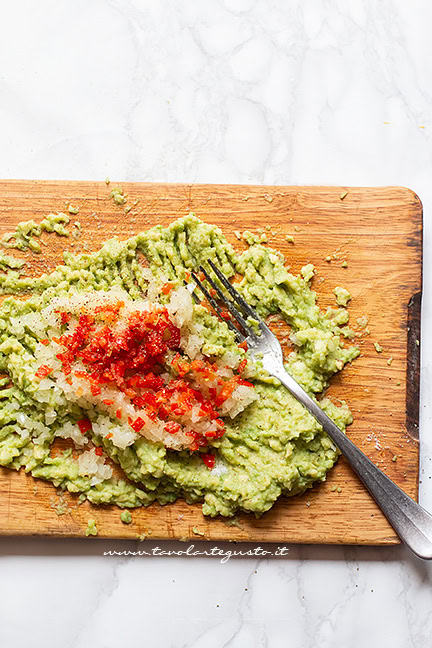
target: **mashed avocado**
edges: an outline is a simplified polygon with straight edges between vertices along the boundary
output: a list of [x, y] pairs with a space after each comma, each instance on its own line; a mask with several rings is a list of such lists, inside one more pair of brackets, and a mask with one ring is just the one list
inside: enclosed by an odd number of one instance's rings
[[[3, 247], [24, 250], [30, 249], [33, 253], [41, 253], [41, 248], [40, 243], [35, 239], [40, 237], [42, 232], [55, 233], [59, 236], [69, 237], [69, 234], [66, 228], [70, 221], [70, 217], [66, 214], [62, 213], [50, 214], [38, 224], [32, 220], [19, 223], [15, 231], [5, 234], [2, 239], [1, 243]], [[77, 214], [77, 211], [72, 212]]]
[[90, 519], [89, 518], [87, 527], [85, 533], [86, 536], [91, 536], [89, 535], [96, 536], [98, 533], [96, 522], [94, 519]]
[[351, 299], [351, 294], [345, 288], [337, 286], [333, 291], [335, 295], [336, 301], [337, 304], [341, 306], [346, 307]]
[[132, 521], [132, 516], [130, 512], [131, 511], [126, 510], [122, 512], [120, 516], [121, 521], [125, 524], [130, 524]]
[[[214, 466], [207, 466], [197, 454], [188, 450], [176, 451], [142, 437], [123, 450], [115, 446], [109, 439], [87, 430], [87, 436], [125, 473], [123, 480], [112, 476], [97, 483], [79, 472], [76, 451], [55, 452], [52, 447], [57, 431], [68, 422], [74, 425], [84, 416], [93, 417], [74, 403], [66, 406], [58, 399], [44, 400], [32, 369], [36, 346], [48, 332], [38, 330], [36, 315], [56, 298], [83, 292], [122, 289], [134, 300], [142, 299], [147, 290], [148, 265], [156, 281], [181, 285], [190, 270], [212, 259], [227, 276], [242, 275], [237, 287], [263, 317], [274, 314], [284, 318], [291, 328], [294, 347], [286, 362], [287, 371], [313, 396], [327, 388], [331, 376], [358, 355], [357, 347], [340, 346], [346, 321], [323, 314], [316, 304], [316, 294], [308, 287], [314, 268], [308, 265], [298, 277], [289, 273], [279, 252], [267, 248], [254, 238], [247, 250], [238, 255], [219, 229], [190, 215], [174, 222], [167, 228], [157, 226], [126, 241], [110, 240], [96, 253], [76, 256], [65, 252], [64, 264], [38, 278], [25, 277], [12, 270], [0, 274], [0, 292], [8, 295], [0, 309], [0, 465], [25, 471], [73, 493], [82, 493], [93, 504], [116, 504], [120, 507], [137, 507], [157, 501], [164, 505], [183, 496], [187, 502], [203, 502], [203, 514], [231, 516], [240, 509], [259, 515], [269, 509], [280, 495], [296, 495], [323, 479], [338, 458], [338, 451], [313, 417], [282, 387], [258, 366], [250, 367], [247, 379], [254, 384], [258, 398], [233, 419], [226, 419], [225, 435], [210, 444], [216, 458]], [[239, 352], [233, 333], [202, 305], [194, 305], [194, 319], [202, 325], [207, 355], [216, 357]], [[325, 397], [319, 403], [342, 430], [353, 420], [345, 402], [338, 407]], [[35, 313], [35, 325], [30, 324], [32, 319], [23, 317]], [[36, 235], [31, 227], [25, 236]], [[15, 297], [26, 293], [27, 299]]]

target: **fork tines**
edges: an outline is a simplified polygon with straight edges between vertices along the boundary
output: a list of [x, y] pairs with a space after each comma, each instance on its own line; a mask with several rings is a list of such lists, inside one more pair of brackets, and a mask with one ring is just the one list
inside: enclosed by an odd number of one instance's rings
[[231, 300], [214, 280], [203, 266], [199, 266], [199, 270], [220, 300], [226, 307], [231, 315], [243, 329], [244, 334], [235, 326], [231, 319], [227, 319], [215, 298], [209, 291], [195, 272], [191, 273], [192, 278], [199, 288], [220, 319], [226, 322], [229, 327], [236, 335], [237, 340], [242, 342], [246, 336], [256, 335], [245, 319], [249, 316], [261, 323], [261, 319], [240, 294], [230, 283], [224, 275], [211, 260], [207, 260], [210, 266], [219, 281], [232, 298]]

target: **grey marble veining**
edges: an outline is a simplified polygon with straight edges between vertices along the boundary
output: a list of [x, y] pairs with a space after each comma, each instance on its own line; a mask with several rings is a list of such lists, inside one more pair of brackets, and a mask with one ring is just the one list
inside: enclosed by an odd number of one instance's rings
[[[431, 299], [432, 117], [432, 41], [430, 34], [432, 10], [426, 1], [411, 3], [401, 1], [172, 0], [14, 1], [3, 5], [0, 43], [0, 177], [147, 180], [201, 182], [368, 185], [402, 184], [415, 190], [423, 201], [425, 216], [425, 255], [422, 351], [421, 458], [421, 501], [432, 510], [432, 442], [430, 437], [432, 393]], [[255, 646], [301, 648], [416, 648], [430, 646], [432, 631], [432, 566], [414, 559], [404, 548], [328, 547], [292, 547], [288, 558], [233, 558], [224, 564], [213, 558], [103, 557], [103, 550], [139, 546], [94, 540], [70, 541], [28, 539], [0, 539], [0, 645], [9, 647], [34, 646], [76, 648], [125, 645], [180, 648], [250, 648]], [[166, 543], [167, 548], [182, 548], [181, 543]]]

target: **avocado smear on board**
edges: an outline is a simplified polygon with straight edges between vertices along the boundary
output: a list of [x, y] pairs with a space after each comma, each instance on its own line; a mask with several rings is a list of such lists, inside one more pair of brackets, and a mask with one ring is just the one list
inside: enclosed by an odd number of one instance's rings
[[[233, 419], [225, 419], [225, 435], [210, 442], [209, 450], [217, 457], [212, 470], [204, 463], [197, 452], [168, 450], [164, 445], [140, 437], [130, 446], [122, 450], [90, 430], [85, 433], [121, 468], [128, 479], [108, 478], [95, 485], [89, 477], [79, 474], [75, 452], [52, 453], [56, 429], [67, 421], [74, 424], [85, 416], [92, 419], [92, 411], [82, 412], [78, 406], [66, 408], [56, 403], [42, 403], [34, 397], [39, 384], [29, 368], [41, 333], [16, 324], [25, 314], [37, 313], [56, 297], [71, 295], [81, 291], [123, 289], [134, 300], [142, 299], [148, 282], [142, 265], [145, 257], [156, 281], [181, 285], [189, 270], [211, 259], [231, 278], [236, 270], [243, 278], [235, 285], [261, 316], [278, 315], [290, 325], [294, 347], [286, 361], [287, 371], [314, 397], [328, 386], [330, 377], [358, 355], [358, 347], [341, 345], [341, 338], [352, 338], [352, 331], [333, 318], [332, 308], [324, 315], [316, 304], [316, 296], [309, 285], [313, 272], [309, 266], [296, 277], [288, 271], [281, 254], [254, 241], [241, 255], [234, 250], [218, 227], [203, 222], [191, 214], [174, 222], [168, 227], [157, 226], [125, 241], [110, 239], [95, 254], [64, 254], [64, 263], [52, 272], [36, 278], [26, 277], [13, 270], [0, 273], [0, 292], [7, 295], [0, 308], [0, 465], [29, 473], [72, 493], [82, 493], [92, 504], [117, 504], [120, 508], [146, 506], [155, 501], [165, 505], [182, 496], [189, 503], [202, 502], [203, 514], [211, 516], [233, 516], [239, 509], [261, 515], [270, 508], [280, 495], [292, 496], [304, 491], [318, 481], [323, 481], [338, 457], [337, 449], [315, 420], [280, 384], [252, 362], [247, 380], [253, 382], [258, 398]], [[194, 305], [194, 318], [203, 324], [207, 356], [222, 357], [226, 352], [241, 353], [231, 331], [202, 305]], [[342, 430], [353, 421], [345, 402], [338, 406], [325, 396], [319, 401], [322, 407]]]

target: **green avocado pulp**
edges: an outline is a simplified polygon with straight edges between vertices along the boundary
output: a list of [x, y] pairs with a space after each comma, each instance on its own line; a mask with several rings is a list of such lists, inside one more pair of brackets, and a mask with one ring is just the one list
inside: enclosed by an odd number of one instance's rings
[[[65, 252], [63, 265], [37, 278], [29, 278], [12, 269], [0, 275], [0, 291], [8, 295], [0, 309], [0, 383], [0, 465], [15, 469], [23, 469], [35, 477], [49, 480], [62, 489], [81, 494], [94, 504], [115, 504], [121, 507], [147, 506], [155, 500], [164, 505], [182, 497], [189, 503], [202, 502], [203, 514], [231, 516], [239, 509], [260, 515], [271, 507], [280, 495], [296, 495], [324, 478], [337, 459], [338, 451], [313, 417], [275, 380], [256, 365], [249, 378], [259, 398], [233, 419], [225, 418], [226, 430], [224, 436], [211, 442], [210, 450], [216, 454], [216, 467], [210, 470], [197, 453], [169, 450], [163, 445], [141, 437], [123, 451], [92, 431], [86, 432], [90, 439], [121, 467], [127, 479], [110, 478], [93, 485], [89, 476], [79, 475], [76, 453], [70, 450], [56, 454], [51, 451], [56, 429], [68, 421], [75, 423], [85, 415], [91, 419], [95, 412], [81, 410], [77, 405], [64, 407], [61, 402], [41, 402], [35, 398], [37, 387], [31, 365], [40, 335], [27, 326], [17, 327], [20, 317], [46, 307], [56, 296], [66, 296], [80, 291], [124, 289], [133, 300], [142, 299], [147, 283], [143, 263], [144, 257], [156, 280], [182, 285], [186, 272], [211, 258], [227, 276], [242, 275], [237, 287], [261, 316], [278, 315], [290, 325], [295, 346], [286, 361], [287, 371], [313, 396], [327, 388], [330, 377], [358, 355], [358, 348], [341, 345], [341, 338], [353, 335], [345, 325], [349, 318], [345, 308], [331, 309], [324, 315], [316, 304], [316, 294], [308, 287], [314, 269], [307, 265], [299, 276], [291, 275], [285, 267], [282, 255], [252, 239], [250, 248], [238, 255], [219, 228], [203, 222], [191, 214], [174, 222], [167, 228], [157, 226], [126, 241], [108, 240], [97, 253], [76, 256]], [[194, 305], [194, 318], [204, 325], [206, 356], [221, 356], [228, 351], [239, 353], [232, 331], [201, 305]], [[319, 403], [342, 430], [353, 420], [345, 402], [338, 407], [326, 397]], [[55, 413], [55, 420], [47, 423], [47, 410]], [[22, 427], [22, 412], [27, 416], [27, 428]], [[26, 300], [15, 298], [21, 293], [30, 295]]]

